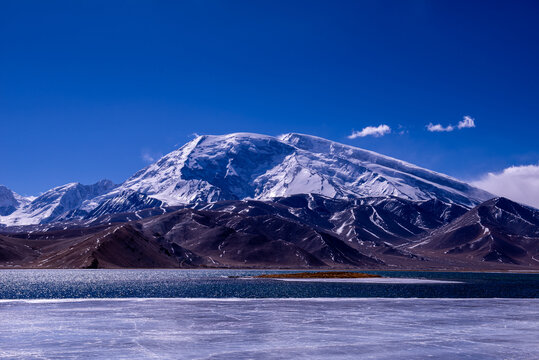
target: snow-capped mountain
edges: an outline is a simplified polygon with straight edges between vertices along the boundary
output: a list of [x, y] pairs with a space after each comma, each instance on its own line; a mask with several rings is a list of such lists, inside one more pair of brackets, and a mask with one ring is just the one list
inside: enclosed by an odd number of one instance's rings
[[411, 200], [437, 199], [470, 207], [493, 196], [456, 179], [395, 159], [369, 151], [312, 136], [299, 134], [288, 134], [277, 137], [246, 133], [236, 133], [222, 136], [199, 136], [179, 149], [170, 153], [135, 174], [118, 187], [109, 193], [85, 203], [82, 209], [90, 211], [104, 201], [124, 193], [137, 192], [154, 198], [169, 206], [227, 200], [249, 199], [266, 200], [303, 193], [312, 193], [334, 198], [348, 198], [390, 196]]
[[[80, 207], [84, 201], [111, 191], [116, 186], [109, 180], [103, 180], [91, 185], [83, 185], [79, 183], [71, 183], [57, 187], [47, 191], [36, 198], [32, 199], [25, 199], [20, 196], [15, 206], [12, 198], [4, 191], [7, 194], [5, 198], [8, 205], [10, 200], [14, 209], [10, 212], [6, 212], [4, 216], [0, 216], [0, 224], [11, 226], [16, 225], [26, 225], [44, 223], [55, 220], [63, 214]], [[12, 197], [17, 200], [15, 196]]]
[[[451, 177], [369, 151], [308, 135], [288, 134], [277, 137], [244, 133], [217, 136], [200, 136], [136, 173], [119, 186], [105, 180], [92, 185], [73, 183], [54, 188], [35, 198], [25, 198], [0, 185], [0, 258], [9, 259], [9, 265], [55, 267], [112, 267], [123, 266], [190, 267], [205, 266], [228, 267], [270, 266], [309, 267], [325, 266], [334, 267], [351, 266], [461, 269], [511, 267], [537, 267], [538, 211], [492, 195]], [[31, 239], [43, 241], [39, 247], [30, 246]]]
[[35, 198], [29, 197], [24, 197], [19, 195], [8, 188], [0, 184], [0, 216], [5, 216], [10, 214], [17, 210], [18, 208], [27, 204]]
[[424, 200], [435, 199], [445, 202], [471, 207], [494, 196], [456, 179], [392, 158], [369, 151], [313, 136], [298, 134], [288, 134], [277, 137], [247, 133], [236, 133], [220, 136], [200, 136], [136, 173], [119, 186], [115, 186], [108, 180], [89, 186], [73, 183], [52, 189], [30, 202], [6, 189], [0, 189], [0, 223], [7, 226], [33, 224], [103, 215], [108, 213], [131, 212], [151, 207], [186, 205], [219, 201], [248, 199], [267, 200], [299, 194], [317, 194], [336, 199], [348, 199], [390, 196], [410, 200]]

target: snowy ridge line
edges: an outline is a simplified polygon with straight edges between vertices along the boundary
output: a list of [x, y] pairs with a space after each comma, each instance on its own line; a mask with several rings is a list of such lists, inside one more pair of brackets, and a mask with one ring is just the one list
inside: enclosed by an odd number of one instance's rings
[[[371, 156], [369, 160], [373, 160], [373, 166], [380, 166], [386, 168], [391, 168], [384, 164], [378, 163], [375, 159], [379, 159], [402, 166], [408, 170], [416, 170], [448, 180], [452, 182], [464, 183], [460, 180], [445, 174], [425, 169], [411, 163], [388, 156], [380, 154], [375, 152], [350, 145], [339, 143], [316, 136], [298, 133], [290, 133], [281, 135], [280, 134], [277, 138], [300, 147], [296, 144], [303, 139], [308, 139], [316, 141], [316, 142], [329, 144], [329, 148], [333, 151], [338, 147], [346, 149]], [[396, 169], [391, 169], [394, 171], [403, 172], [402, 170]]]

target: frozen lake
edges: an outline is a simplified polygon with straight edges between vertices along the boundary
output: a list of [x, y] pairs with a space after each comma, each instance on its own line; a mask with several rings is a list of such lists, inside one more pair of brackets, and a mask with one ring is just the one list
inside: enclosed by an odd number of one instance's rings
[[0, 300], [0, 358], [7, 359], [364, 359], [533, 359], [539, 352], [539, 320], [537, 299], [412, 299], [380, 298], [300, 299], [114, 299]]

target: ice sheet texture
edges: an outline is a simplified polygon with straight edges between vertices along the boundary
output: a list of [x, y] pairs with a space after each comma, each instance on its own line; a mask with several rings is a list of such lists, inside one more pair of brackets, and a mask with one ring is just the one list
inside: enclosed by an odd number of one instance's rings
[[0, 358], [5, 359], [285, 359], [506, 359], [532, 359], [537, 355], [539, 334], [538, 299], [391, 299], [371, 298], [367, 299], [192, 299], [36, 300], [0, 300]]

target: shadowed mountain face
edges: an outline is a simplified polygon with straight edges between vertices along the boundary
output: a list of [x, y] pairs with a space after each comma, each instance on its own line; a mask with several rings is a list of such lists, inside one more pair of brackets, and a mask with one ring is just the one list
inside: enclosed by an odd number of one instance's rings
[[14, 212], [19, 205], [19, 203], [15, 197], [15, 194], [5, 186], [0, 185], [0, 216], [5, 216], [10, 214]]
[[197, 254], [205, 254], [214, 265], [224, 264], [230, 266], [274, 266], [278, 265], [307, 267], [314, 266], [377, 266], [379, 261], [364, 255], [330, 233], [290, 219], [281, 218], [274, 214], [253, 216], [246, 214], [200, 210], [186, 209], [142, 222], [144, 232], [148, 235], [153, 235], [163, 242], [189, 249]]
[[5, 266], [22, 263], [25, 267], [48, 268], [131, 268], [176, 267], [176, 260], [167, 255], [166, 250], [157, 243], [145, 238], [129, 224], [118, 224], [114, 226], [101, 226], [90, 228], [74, 230], [54, 231], [30, 235], [25, 238], [0, 236], [0, 258]]
[[60, 267], [261, 267], [290, 268], [343, 267], [433, 269], [506, 269], [539, 268], [534, 258], [539, 251], [538, 210], [524, 207], [503, 198], [488, 201], [469, 211], [463, 207], [434, 200], [412, 201], [395, 198], [374, 198], [350, 200], [339, 200], [316, 195], [297, 195], [268, 202], [253, 200], [226, 201], [180, 208], [152, 208], [131, 213], [105, 215], [88, 222], [72, 222], [51, 225], [44, 231], [43, 225], [14, 229], [0, 238], [0, 260], [3, 266]]

